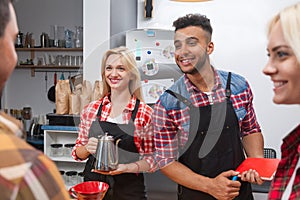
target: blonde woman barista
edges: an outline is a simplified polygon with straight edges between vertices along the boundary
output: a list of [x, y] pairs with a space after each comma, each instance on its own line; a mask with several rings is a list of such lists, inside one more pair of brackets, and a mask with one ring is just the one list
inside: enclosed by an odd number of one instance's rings
[[[264, 74], [270, 77], [273, 84], [273, 89], [274, 93], [273, 102], [277, 104], [296, 104], [300, 105], [300, 2], [284, 9], [272, 18], [268, 28], [268, 38], [269, 40], [267, 48], [269, 59], [267, 64], [263, 70]], [[268, 199], [272, 200], [279, 199], [286, 199], [293, 200], [300, 199], [300, 163], [299, 159], [300, 151], [300, 124], [287, 135], [283, 140], [281, 148], [281, 159], [274, 179], [271, 185]]]
[[[84, 108], [81, 114], [81, 119], [79, 127], [79, 132], [75, 148], [72, 155], [77, 160], [83, 160], [88, 159], [84, 172], [84, 177], [85, 181], [92, 180], [108, 181], [113, 192], [105, 197], [117, 200], [136, 199], [146, 199], [144, 180], [143, 174], [138, 172], [148, 171], [154, 168], [152, 156], [153, 148], [151, 121], [152, 109], [143, 100], [140, 85], [140, 75], [132, 52], [124, 47], [119, 47], [107, 51], [102, 60], [102, 80], [104, 84], [103, 89], [103, 96], [97, 101], [92, 102]], [[119, 155], [119, 164], [117, 169], [106, 174], [102, 174], [92, 171], [92, 164], [95, 159], [93, 155], [95, 153], [98, 141], [97, 137], [104, 134], [105, 132], [114, 137], [115, 140], [120, 138], [119, 147], [124, 150], [123, 154]], [[113, 183], [109, 180], [113, 176]], [[130, 159], [123, 160], [124, 156]]]

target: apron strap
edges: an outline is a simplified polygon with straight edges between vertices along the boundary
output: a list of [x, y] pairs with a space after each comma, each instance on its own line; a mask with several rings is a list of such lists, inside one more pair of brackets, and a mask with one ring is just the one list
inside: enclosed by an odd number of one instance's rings
[[[193, 106], [192, 105], [192, 103], [186, 98], [179, 94], [172, 91], [168, 89], [164, 92], [166, 92], [173, 96], [182, 102], [189, 107]], [[230, 85], [231, 83], [231, 72], [229, 72], [228, 75], [226, 86], [225, 93], [227, 98], [230, 99], [231, 91]]]
[[[181, 102], [185, 104], [189, 109], [190, 116], [194, 116], [189, 120], [193, 120], [191, 122], [191, 124], [198, 124], [199, 122], [196, 118], [198, 110], [197, 110], [195, 106], [193, 106], [191, 102], [186, 98], [179, 94], [172, 91], [168, 89], [164, 91], [166, 92], [173, 96]], [[187, 150], [190, 146], [196, 136], [196, 129], [195, 131], [191, 131], [188, 137], [188, 141], [187, 142], [184, 146], [183, 148], [179, 148], [179, 153], [181, 154]], [[202, 144], [201, 142], [200, 147]]]
[[231, 72], [229, 72], [228, 75], [227, 81], [226, 88], [225, 92], [227, 99], [230, 99], [231, 91], [230, 87], [231, 81]]
[[[136, 101], [135, 107], [132, 114], [131, 119], [133, 122], [135, 118], [137, 113], [140, 102], [139, 98], [138, 100], [137, 98]], [[101, 103], [98, 109], [97, 116], [98, 117], [100, 117], [102, 112], [102, 107], [103, 107], [102, 103]]]
[[102, 112], [102, 106], [103, 108], [102, 102], [98, 108], [97, 117], [100, 117]]
[[183, 103], [190, 108], [193, 107], [192, 103], [186, 98], [179, 94], [172, 91], [168, 89], [164, 92], [166, 92], [178, 99], [179, 101]]
[[139, 103], [140, 105], [140, 100], [138, 99], [136, 99], [136, 102], [135, 107], [132, 114], [131, 119], [133, 122], [135, 119], [136, 115], [138, 111]]

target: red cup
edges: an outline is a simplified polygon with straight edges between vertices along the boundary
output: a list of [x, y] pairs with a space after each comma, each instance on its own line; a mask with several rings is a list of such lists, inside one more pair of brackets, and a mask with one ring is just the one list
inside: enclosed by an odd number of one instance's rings
[[69, 189], [69, 193], [72, 197], [77, 199], [80, 200], [102, 200], [104, 197], [109, 187], [109, 186], [107, 183], [98, 181], [86, 181], [88, 182], [83, 182], [78, 184], [74, 186]]

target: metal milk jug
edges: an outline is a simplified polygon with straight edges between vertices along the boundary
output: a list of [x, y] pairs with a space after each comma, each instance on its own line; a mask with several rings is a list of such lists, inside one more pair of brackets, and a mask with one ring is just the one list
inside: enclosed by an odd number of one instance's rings
[[120, 140], [119, 138], [114, 145], [114, 140], [112, 136], [108, 136], [107, 132], [105, 135], [103, 135], [99, 136], [98, 141], [96, 152], [94, 166], [92, 167], [96, 170], [105, 171], [111, 171], [117, 169], [118, 161], [118, 144]]

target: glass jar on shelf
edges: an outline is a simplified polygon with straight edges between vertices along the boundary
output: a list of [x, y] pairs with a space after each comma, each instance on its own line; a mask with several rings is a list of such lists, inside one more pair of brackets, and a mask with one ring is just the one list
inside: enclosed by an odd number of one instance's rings
[[57, 144], [53, 144], [49, 145], [51, 146], [51, 151], [50, 155], [54, 157], [59, 157], [63, 156], [63, 144], [61, 144], [55, 143]]

